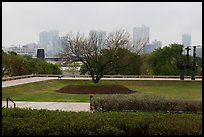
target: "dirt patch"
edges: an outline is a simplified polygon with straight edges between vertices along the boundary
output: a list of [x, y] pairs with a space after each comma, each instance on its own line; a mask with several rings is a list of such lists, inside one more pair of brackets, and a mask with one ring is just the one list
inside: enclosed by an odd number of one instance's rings
[[98, 86], [84, 86], [74, 85], [71, 85], [64, 87], [58, 90], [57, 91], [57, 92], [73, 94], [124, 94], [131, 93], [134, 91], [132, 91], [126, 87], [121, 85], [114, 85]]

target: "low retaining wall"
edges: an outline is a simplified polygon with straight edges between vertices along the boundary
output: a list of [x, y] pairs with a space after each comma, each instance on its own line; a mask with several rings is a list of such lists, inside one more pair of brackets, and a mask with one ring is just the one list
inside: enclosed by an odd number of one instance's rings
[[29, 75], [17, 76], [5, 78], [2, 78], [2, 81], [6, 81], [20, 79], [24, 78], [37, 77], [59, 77], [57, 78], [65, 77], [63, 75], [59, 75], [45, 74], [33, 74]]
[[2, 81], [6, 81], [20, 79], [25, 78], [36, 77], [34, 76], [36, 75], [32, 74], [30, 75], [16, 76], [12, 77], [2, 78]]
[[[165, 75], [167, 76], [163, 75], [165, 76], [159, 75], [104, 75], [103, 78], [175, 78], [180, 79], [180, 76], [171, 76]], [[63, 75], [47, 74], [31, 74], [31, 75], [15, 76], [14, 77], [2, 78], [2, 81], [7, 81], [12, 80], [25, 78], [36, 77], [56, 77], [60, 78], [63, 77], [67, 77]], [[88, 78], [92, 78], [91, 77], [90, 75], [73, 75], [71, 76], [66, 76], [69, 77]], [[202, 76], [195, 76], [196, 79], [202, 79]], [[186, 76], [183, 78], [191, 78], [191, 76]]]

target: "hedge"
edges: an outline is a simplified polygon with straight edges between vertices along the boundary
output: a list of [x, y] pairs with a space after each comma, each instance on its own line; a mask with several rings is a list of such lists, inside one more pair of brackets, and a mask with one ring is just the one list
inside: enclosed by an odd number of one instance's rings
[[179, 114], [173, 113], [153, 112], [147, 113], [149, 112], [68, 112], [45, 110], [37, 110], [14, 108], [2, 108], [2, 134], [5, 135], [202, 135], [202, 114]]
[[187, 100], [178, 100], [168, 99], [163, 97], [155, 96], [146, 96], [140, 97], [133, 95], [122, 95], [118, 94], [116, 95], [112, 95], [100, 97], [93, 97], [91, 103], [91, 107], [93, 111], [137, 111], [154, 112], [158, 112], [160, 111], [165, 112], [178, 111], [196, 113], [200, 113], [202, 110], [202, 102]]

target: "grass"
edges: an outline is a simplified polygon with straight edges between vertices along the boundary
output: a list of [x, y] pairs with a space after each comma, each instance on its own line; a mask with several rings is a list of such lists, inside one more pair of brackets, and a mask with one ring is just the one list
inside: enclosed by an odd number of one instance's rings
[[106, 94], [102, 95], [98, 94], [68, 94], [56, 92], [56, 90], [68, 85], [80, 85], [93, 86], [116, 85], [123, 85], [132, 90], [137, 92], [132, 94], [138, 96], [147, 96], [145, 95], [154, 96], [163, 96], [168, 98], [177, 99], [201, 101], [202, 99], [202, 81], [115, 81], [101, 80], [98, 84], [94, 84], [92, 81], [88, 80], [46, 80], [48, 81], [43, 81], [39, 82], [31, 83], [20, 85], [9, 87], [2, 88], [2, 100], [5, 101], [7, 97], [10, 97], [12, 100], [17, 101], [31, 101], [54, 102], [89, 102], [90, 100], [89, 99], [90, 95], [97, 96], [105, 96]]

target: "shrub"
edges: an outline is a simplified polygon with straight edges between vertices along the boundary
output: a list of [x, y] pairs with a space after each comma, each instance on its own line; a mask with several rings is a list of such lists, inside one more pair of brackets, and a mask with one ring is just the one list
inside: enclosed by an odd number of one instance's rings
[[88, 112], [68, 112], [45, 110], [36, 110], [15, 108], [2, 108], [2, 134], [5, 135], [202, 135], [202, 114], [182, 114], [155, 112], [136, 112], [96, 112], [92, 113]]
[[167, 99], [163, 97], [153, 96], [150, 97], [150, 96], [139, 97], [131, 95], [111, 95], [109, 96], [97, 97], [93, 97], [91, 103], [93, 110], [98, 111], [143, 111], [152, 112], [165, 111], [163, 112], [172, 111], [179, 111], [195, 113], [202, 111], [202, 102], [199, 102], [187, 100], [179, 100]]

